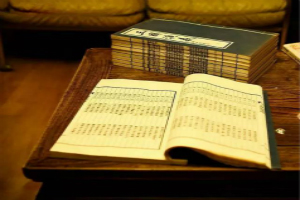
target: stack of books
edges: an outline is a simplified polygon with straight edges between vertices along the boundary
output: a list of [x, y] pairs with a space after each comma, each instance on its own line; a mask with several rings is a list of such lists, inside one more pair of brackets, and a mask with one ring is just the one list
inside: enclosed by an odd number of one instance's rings
[[203, 73], [227, 78], [241, 82], [246, 82], [251, 83], [255, 81], [266, 71], [273, 65], [276, 59], [276, 54], [278, 39], [278, 34], [260, 31], [212, 25], [208, 25], [179, 21], [156, 19], [152, 19], [135, 25], [119, 32], [112, 34], [112, 60], [114, 65], [149, 71], [184, 77], [190, 74], [197, 73]]

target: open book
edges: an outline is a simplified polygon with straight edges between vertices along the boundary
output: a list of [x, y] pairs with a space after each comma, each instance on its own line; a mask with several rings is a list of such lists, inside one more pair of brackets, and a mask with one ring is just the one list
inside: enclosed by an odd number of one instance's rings
[[273, 131], [268, 134], [268, 124], [273, 123], [266, 116], [265, 101], [264, 94], [260, 86], [236, 82], [222, 78], [204, 74], [193, 74], [186, 77], [183, 84], [177, 83], [115, 79], [103, 79], [98, 83], [64, 132], [51, 149], [51, 156], [73, 158], [89, 158], [102, 160], [143, 162], [150, 163], [187, 164], [187, 160], [173, 159], [169, 156], [169, 152], [176, 147], [186, 147], [226, 164], [237, 166], [267, 168], [280, 168], [275, 140]]

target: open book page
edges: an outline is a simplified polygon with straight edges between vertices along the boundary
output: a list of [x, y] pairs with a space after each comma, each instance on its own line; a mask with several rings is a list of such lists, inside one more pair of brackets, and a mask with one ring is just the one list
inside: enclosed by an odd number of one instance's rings
[[213, 158], [219, 158], [222, 162], [226, 161], [231, 162], [230, 164], [243, 166], [242, 161], [249, 163], [256, 163], [255, 166], [265, 166], [270, 168], [270, 159], [266, 119], [264, 108], [264, 102], [262, 88], [259, 86], [241, 83], [209, 75], [201, 74], [194, 74], [186, 77], [185, 82], [183, 86], [173, 122], [167, 148], [171, 148], [181, 146], [193, 148], [207, 154]]
[[165, 160], [164, 151], [165, 153], [166, 140], [169, 134], [168, 123], [173, 114], [172, 109], [176, 104], [177, 100], [182, 84], [172, 83], [113, 79], [115, 80], [106, 79], [108, 80], [101, 80], [93, 90], [72, 121], [52, 148], [50, 152], [62, 153], [66, 153], [105, 157], [132, 158], [155, 160]]

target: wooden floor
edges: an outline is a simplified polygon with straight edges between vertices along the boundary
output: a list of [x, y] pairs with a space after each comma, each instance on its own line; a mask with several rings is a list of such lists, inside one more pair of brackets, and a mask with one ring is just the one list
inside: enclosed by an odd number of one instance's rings
[[0, 72], [0, 199], [7, 200], [34, 199], [41, 185], [25, 178], [22, 172], [22, 167], [25, 163], [34, 147], [40, 138], [57, 104], [73, 75], [80, 61], [40, 60], [42, 59], [14, 58], [8, 58], [7, 61], [15, 70], [11, 72]]

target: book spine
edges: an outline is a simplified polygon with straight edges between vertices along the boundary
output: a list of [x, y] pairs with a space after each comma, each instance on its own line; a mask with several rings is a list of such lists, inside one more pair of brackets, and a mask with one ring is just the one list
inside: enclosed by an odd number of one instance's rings
[[[141, 52], [142, 60], [141, 66], [145, 71], [149, 71], [167, 74], [177, 76], [185, 76], [189, 74], [197, 73], [201, 73], [214, 75], [222, 77], [230, 78], [235, 80], [247, 78], [247, 74], [243, 75], [238, 75], [237, 72], [239, 70], [238, 63], [238, 55], [235, 56], [237, 61], [232, 68], [233, 74], [229, 75], [228, 66], [224, 65], [224, 55], [221, 51], [221, 56], [215, 55], [221, 57], [221, 59], [217, 64], [209, 62], [208, 58], [208, 49], [204, 49], [195, 47], [189, 47], [189, 49], [184, 49], [184, 46], [170, 43], [165, 44], [166, 51], [165, 52], [165, 56], [161, 56], [161, 45], [158, 45], [157, 42], [147, 40], [143, 40]], [[130, 57], [130, 64], [132, 68], [137, 68], [136, 63], [134, 64], [132, 44], [132, 40], [130, 40], [130, 47], [129, 51]], [[189, 63], [184, 63], [184, 55], [185, 51], [190, 52]], [[166, 63], [160, 63], [162, 58]], [[222, 68], [226, 68], [225, 70]], [[225, 73], [222, 72], [225, 71]]]
[[[236, 63], [240, 66], [238, 67], [245, 69], [249, 69], [250, 64], [249, 61], [243, 59], [239, 57], [240, 56], [235, 54], [229, 56], [229, 55], [221, 51], [214, 51], [206, 49], [207, 51], [207, 57], [203, 59], [207, 59], [216, 62], [223, 62], [225, 66], [226, 65], [231, 65], [236, 62], [236, 56], [238, 56], [240, 62]], [[142, 53], [142, 51], [147, 54], [149, 50], [147, 46], [148, 42], [148, 40], [144, 40], [144, 45], [142, 41], [138, 43], [133, 40], [133, 52], [138, 53]], [[115, 49], [124, 50], [128, 49], [129, 52], [130, 50], [126, 42], [124, 44], [120, 44], [116, 41], [113, 41], [112, 44], [112, 48]], [[179, 45], [183, 47], [183, 58], [186, 60], [192, 59], [190, 58], [191, 52], [191, 47]], [[156, 42], [154, 43], [160, 47], [160, 56], [165, 57], [167, 49], [167, 44], [165, 44], [160, 42]], [[197, 48], [201, 49], [203, 48], [195, 47], [197, 50]], [[170, 52], [173, 49], [169, 49]]]
[[236, 64], [234, 72], [234, 80], [237, 80], [237, 75], [238, 65], [237, 65], [239, 57], [238, 58], [238, 54], [236, 54]]
[[183, 76], [183, 60], [184, 60], [183, 56], [184, 50], [182, 46], [175, 44], [166, 44], [166, 52], [165, 69], [167, 73], [168, 74], [178, 76]]
[[148, 68], [150, 69], [149, 65], [150, 66], [156, 66], [154, 70], [155, 72], [159, 72], [160, 60], [160, 46], [155, 43], [157, 42], [149, 41], [148, 42], [148, 50], [149, 48], [148, 54], [148, 58], [151, 54], [153, 56], [149, 59], [148, 60]]
[[[185, 76], [189, 74], [198, 73], [210, 74], [221, 77], [230, 78], [237, 81], [242, 80], [248, 82], [250, 74], [250, 67], [246, 67], [246, 62], [239, 54], [231, 55], [231, 56], [222, 51], [212, 51], [208, 49], [191, 46], [185, 46], [180, 44], [166, 43], [144, 39], [139, 39], [140, 43], [137, 43], [136, 38], [129, 38], [130, 47], [126, 47], [126, 43], [115, 43], [116, 50], [130, 53], [130, 66], [133, 68], [137, 68], [149, 71], [167, 74], [177, 76]], [[259, 65], [255, 65], [259, 69]], [[253, 79], [252, 75], [250, 79]]]
[[[130, 36], [129, 40], [130, 38], [130, 52], [132, 52], [132, 48], [133, 50], [132, 45], [132, 39]], [[130, 65], [131, 63], [131, 69], [133, 65], [133, 61], [132, 54], [130, 54], [130, 63], [131, 61]]]
[[189, 66], [189, 72], [190, 74], [195, 73], [203, 73], [207, 74], [208, 72], [208, 60], [206, 59], [208, 55], [208, 51], [207, 49], [203, 49], [192, 47], [190, 47], [190, 51]]

